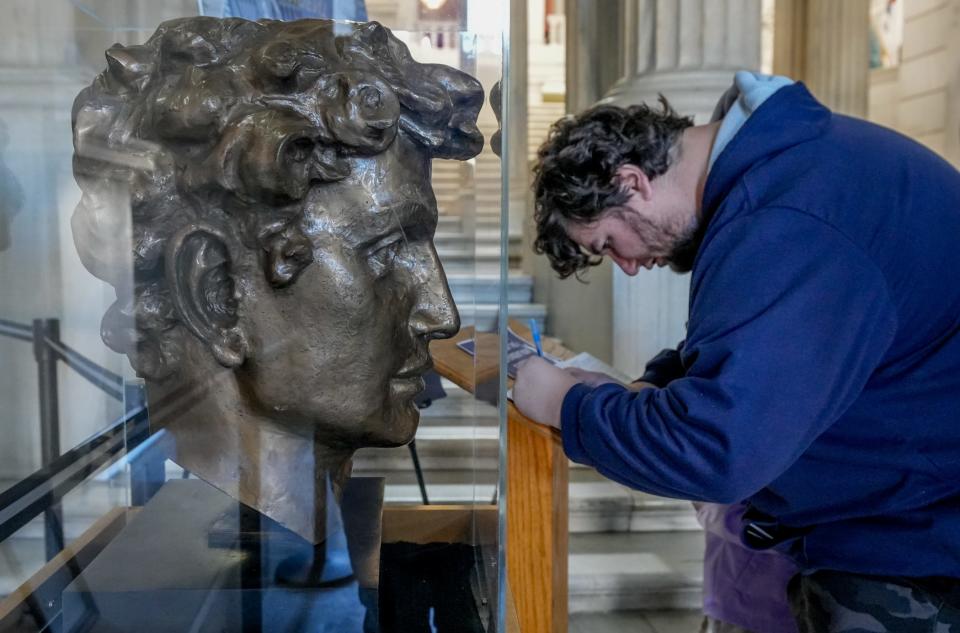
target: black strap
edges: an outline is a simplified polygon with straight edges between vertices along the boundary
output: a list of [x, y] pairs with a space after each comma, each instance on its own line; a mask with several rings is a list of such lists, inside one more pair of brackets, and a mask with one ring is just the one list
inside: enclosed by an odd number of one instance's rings
[[771, 548], [786, 541], [801, 538], [811, 531], [810, 527], [800, 528], [783, 525], [776, 519], [757, 510], [749, 505], [743, 516], [743, 523], [742, 538], [745, 544], [754, 549], [762, 550]]

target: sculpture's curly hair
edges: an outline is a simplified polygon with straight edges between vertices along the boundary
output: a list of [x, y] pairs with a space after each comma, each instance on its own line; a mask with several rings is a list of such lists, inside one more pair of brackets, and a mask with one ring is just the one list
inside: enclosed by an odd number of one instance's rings
[[[466, 159], [477, 155], [484, 141], [475, 123], [484, 98], [481, 85], [469, 75], [442, 65], [416, 63], [405, 45], [378, 23], [353, 24], [319, 20], [284, 22], [199, 17], [166, 21], [144, 45], [111, 47], [106, 53], [107, 69], [76, 97], [73, 110], [74, 175], [83, 192], [71, 222], [82, 263], [95, 275], [116, 287], [118, 299], [105, 314], [100, 334], [111, 349], [128, 355], [139, 375], [160, 380], [174, 371], [185, 330], [176, 314], [163, 273], [165, 243], [180, 227], [200, 219], [235, 225], [246, 247], [260, 250], [266, 277], [277, 288], [291, 283], [312, 260], [311, 246], [298, 227], [304, 197], [314, 185], [341, 180], [350, 173], [350, 156], [371, 156], [384, 151], [400, 133], [421, 146], [430, 157]], [[132, 231], [132, 249], [118, 242]]]
[[652, 180], [666, 172], [676, 158], [675, 153], [681, 133], [693, 124], [692, 118], [679, 116], [662, 95], [659, 110], [641, 104], [624, 108], [611, 105], [598, 105], [577, 115], [570, 115], [556, 122], [538, 152], [534, 183], [535, 203], [534, 216], [537, 232], [533, 249], [539, 254], [546, 254], [554, 270], [564, 279], [600, 263], [601, 259], [585, 251], [568, 236], [565, 227], [568, 222], [590, 222], [597, 219], [604, 211], [624, 204], [629, 197], [617, 181], [616, 172], [622, 166], [628, 164], [638, 167]]

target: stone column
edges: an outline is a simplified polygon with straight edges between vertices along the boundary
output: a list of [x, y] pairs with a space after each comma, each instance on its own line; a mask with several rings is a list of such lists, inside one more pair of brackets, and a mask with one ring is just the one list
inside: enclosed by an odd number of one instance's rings
[[[503, 133], [507, 138], [508, 151], [501, 157], [506, 159], [508, 179], [508, 211], [506, 219], [510, 236], [523, 237], [527, 198], [530, 187], [530, 172], [527, 155], [528, 123], [528, 41], [535, 31], [529, 27], [529, 19], [543, 21], [542, 0], [539, 13], [530, 13], [531, 6], [521, 2], [510, 2], [510, 29], [509, 50], [504, 53], [509, 56], [509, 70], [506, 78], [509, 85], [504, 87], [509, 104]], [[541, 31], [540, 40], [544, 39]]]
[[805, 82], [815, 96], [834, 111], [860, 117], [867, 117], [869, 74], [869, 0], [778, 0], [775, 21], [775, 49], [774, 68], [776, 72]]
[[595, 103], [621, 75], [622, 71], [617, 62], [618, 55], [623, 45], [620, 39], [622, 28], [619, 20], [624, 2], [628, 4], [633, 0], [605, 0], [601, 3], [581, 0], [565, 0], [566, 47], [565, 56], [566, 90], [566, 104], [568, 112], [578, 112]]
[[[601, 102], [626, 105], [644, 102], [653, 103], [661, 92], [679, 113], [693, 116], [698, 124], [707, 122], [718, 99], [731, 84], [735, 70], [759, 68], [761, 51], [761, 0], [626, 0], [622, 20], [625, 76], [605, 95]], [[643, 270], [632, 279], [616, 268], [613, 278], [613, 364], [630, 375], [640, 376], [646, 362], [664, 347], [673, 346], [684, 339], [688, 308], [689, 275], [680, 276], [665, 269]]]
[[699, 123], [707, 121], [719, 95], [731, 85], [733, 71], [744, 69], [758, 69], [760, 64], [761, 0], [627, 0], [622, 20], [624, 65], [626, 72], [621, 80], [608, 92], [603, 101], [620, 105], [655, 100], [658, 93], [663, 93], [682, 113], [695, 115]]

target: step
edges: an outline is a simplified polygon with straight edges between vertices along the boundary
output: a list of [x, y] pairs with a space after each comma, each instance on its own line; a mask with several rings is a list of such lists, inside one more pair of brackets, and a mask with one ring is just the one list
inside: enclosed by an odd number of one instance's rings
[[[469, 248], [475, 245], [481, 245], [487, 247], [499, 247], [501, 236], [499, 228], [493, 229], [485, 227], [469, 234], [461, 230], [457, 231], [439, 230], [435, 233], [434, 242], [438, 249], [443, 248], [449, 248], [461, 246]], [[510, 236], [511, 241], [521, 241], [522, 236], [518, 235]]]
[[444, 426], [465, 426], [497, 427], [499, 423], [499, 417], [496, 408], [486, 402], [475, 400], [471, 394], [469, 399], [461, 402], [447, 397], [433, 401], [429, 407], [420, 411], [421, 426], [429, 425]]
[[[443, 262], [444, 271], [448, 274], [465, 274], [494, 275], [499, 273], [500, 269], [500, 262], [497, 260], [487, 260], [476, 262], [462, 260], [458, 261]], [[518, 265], [517, 261], [510, 259], [510, 267]]]
[[[462, 325], [465, 326], [474, 325], [482, 331], [493, 331], [496, 327], [499, 311], [498, 304], [466, 304], [458, 306]], [[540, 328], [545, 328], [546, 308], [543, 304], [525, 303], [511, 303], [506, 307], [509, 318], [525, 322], [531, 318], [536, 320]]]
[[[487, 426], [450, 425], [442, 426], [421, 425], [416, 436], [416, 448], [423, 471], [436, 470], [446, 471], [460, 469], [468, 473], [472, 471], [497, 471], [499, 467], [499, 457], [498, 422], [494, 417]], [[357, 452], [354, 459], [355, 472], [406, 470], [412, 468], [409, 448], [405, 446], [394, 448], [364, 448]]]
[[571, 534], [570, 539], [569, 582], [569, 608], [571, 613], [620, 611], [629, 610], [698, 609], [702, 603], [703, 563], [704, 540], [702, 532], [656, 532], [635, 534]]
[[[475, 275], [463, 273], [447, 273], [447, 279], [456, 302], [458, 306], [476, 303], [498, 303], [500, 299], [500, 275], [482, 273]], [[506, 279], [508, 300], [512, 304], [531, 303], [533, 295], [533, 280], [531, 276], [518, 273], [510, 273]]]
[[[469, 504], [488, 504], [492, 502], [496, 489], [496, 483], [479, 483], [471, 486], [461, 485], [431, 484], [427, 486], [428, 501], [432, 504], [452, 504], [456, 505]], [[415, 484], [389, 485], [385, 487], [384, 498], [386, 503], [418, 504], [422, 503], [422, 497], [419, 485]]]
[[[449, 250], [455, 250], [459, 248], [465, 248], [472, 251], [478, 246], [483, 247], [493, 255], [500, 251], [500, 241], [498, 237], [503, 225], [499, 214], [477, 214], [468, 219], [465, 223], [472, 223], [474, 234], [486, 234], [479, 240], [472, 240], [468, 234], [466, 238], [458, 241], [454, 239], [439, 245]], [[521, 250], [529, 247], [518, 222], [516, 226], [508, 227], [508, 239], [510, 251]]]
[[437, 231], [450, 232], [450, 233], [463, 231], [463, 221], [460, 215], [445, 214], [439, 213], [438, 220]]
[[[686, 501], [662, 498], [630, 489], [596, 475], [598, 479], [586, 481], [572, 481], [569, 485], [570, 533], [633, 532], [657, 532], [672, 531], [697, 532], [701, 530], [692, 505]], [[570, 479], [575, 479], [573, 472]]]
[[437, 246], [437, 252], [439, 257], [445, 268], [451, 264], [486, 263], [499, 264], [500, 257], [502, 252], [499, 243], [491, 245], [487, 244], [473, 244], [465, 246]]

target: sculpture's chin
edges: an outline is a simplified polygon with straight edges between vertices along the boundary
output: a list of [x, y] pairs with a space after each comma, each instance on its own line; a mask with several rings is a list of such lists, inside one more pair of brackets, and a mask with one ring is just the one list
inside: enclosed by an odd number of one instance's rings
[[386, 416], [387, 423], [385, 425], [382, 420], [380, 424], [375, 430], [374, 435], [366, 445], [372, 445], [386, 448], [402, 446], [407, 444], [414, 439], [420, 420], [420, 412], [412, 398], [391, 400], [390, 409]]

